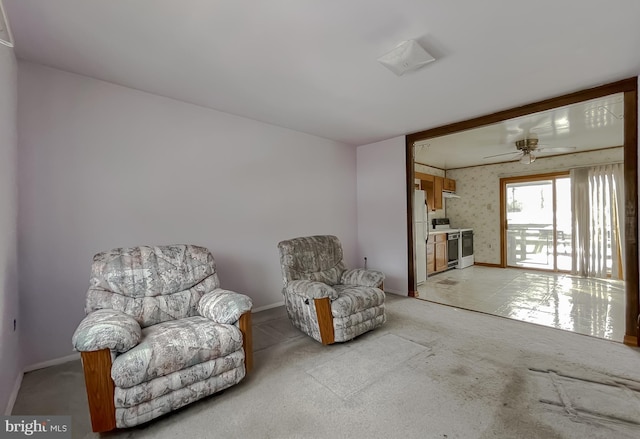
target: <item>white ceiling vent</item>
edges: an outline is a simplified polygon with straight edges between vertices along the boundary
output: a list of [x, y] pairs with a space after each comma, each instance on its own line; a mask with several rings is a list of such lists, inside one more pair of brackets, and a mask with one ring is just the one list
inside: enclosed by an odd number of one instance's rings
[[388, 53], [378, 59], [379, 62], [400, 77], [406, 72], [416, 70], [435, 60], [433, 56], [427, 52], [414, 40], [408, 40], [402, 42]]
[[6, 45], [10, 47], [14, 47], [12, 35], [10, 30], [8, 20], [6, 16], [2, 2], [2, 0], [0, 0], [0, 43]]

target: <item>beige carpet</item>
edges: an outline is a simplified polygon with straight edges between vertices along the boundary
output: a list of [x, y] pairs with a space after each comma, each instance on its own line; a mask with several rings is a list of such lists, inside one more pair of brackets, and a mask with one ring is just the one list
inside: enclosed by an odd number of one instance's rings
[[[107, 437], [172, 438], [578, 438], [640, 438], [640, 350], [604, 340], [416, 300], [388, 295], [388, 324], [351, 342], [324, 347], [291, 327], [281, 308], [255, 314], [255, 371], [241, 384], [140, 427], [103, 435]], [[13, 414], [72, 414], [74, 438], [94, 437], [90, 430], [79, 361], [26, 374]]]

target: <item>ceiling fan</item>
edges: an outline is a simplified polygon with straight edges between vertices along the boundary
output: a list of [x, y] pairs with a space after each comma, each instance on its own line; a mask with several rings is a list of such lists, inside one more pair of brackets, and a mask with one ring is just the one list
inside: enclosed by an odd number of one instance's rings
[[495, 157], [512, 155], [515, 160], [517, 158], [522, 164], [531, 164], [536, 160], [536, 156], [533, 152], [537, 153], [543, 151], [566, 152], [574, 151], [577, 147], [546, 147], [539, 144], [538, 138], [534, 137], [529, 137], [514, 141], [517, 151], [483, 157], [485, 159], [493, 158]]

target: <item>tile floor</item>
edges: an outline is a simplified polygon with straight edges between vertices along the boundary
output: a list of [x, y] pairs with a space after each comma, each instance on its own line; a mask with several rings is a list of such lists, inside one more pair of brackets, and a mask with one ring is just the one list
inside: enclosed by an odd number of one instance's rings
[[625, 330], [624, 310], [625, 306], [624, 282], [619, 280], [591, 279], [559, 273], [550, 273], [517, 269], [472, 266], [464, 269], [456, 269], [433, 275], [423, 284], [418, 286], [419, 298], [425, 300], [556, 328], [615, 341], [622, 342]]

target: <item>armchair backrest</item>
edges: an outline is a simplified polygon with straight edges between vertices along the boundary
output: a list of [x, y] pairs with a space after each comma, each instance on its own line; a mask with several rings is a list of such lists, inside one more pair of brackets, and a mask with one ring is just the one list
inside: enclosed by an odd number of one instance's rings
[[128, 248], [119, 248], [94, 255], [91, 271], [90, 286], [87, 294], [86, 309], [87, 313], [100, 309], [114, 309], [132, 316], [144, 327], [171, 320], [197, 315], [197, 305], [203, 294], [219, 287], [219, 281], [213, 256], [207, 248], [191, 245], [169, 245], [165, 246], [144, 246]]
[[342, 273], [347, 269], [343, 259], [342, 245], [336, 236], [328, 235], [317, 235], [319, 236], [302, 237], [284, 241], [278, 243], [284, 286], [286, 287], [288, 282], [295, 280], [309, 280], [322, 282], [331, 285], [339, 284]]

